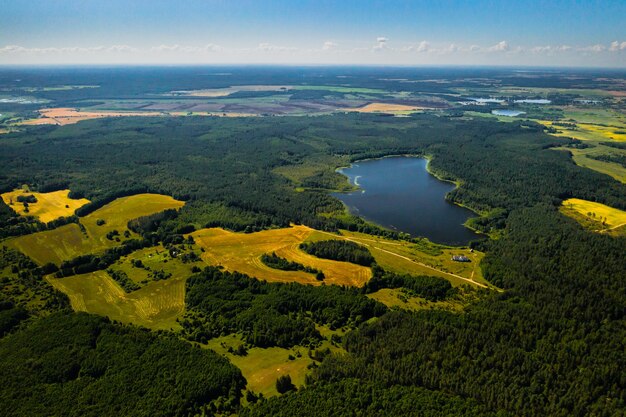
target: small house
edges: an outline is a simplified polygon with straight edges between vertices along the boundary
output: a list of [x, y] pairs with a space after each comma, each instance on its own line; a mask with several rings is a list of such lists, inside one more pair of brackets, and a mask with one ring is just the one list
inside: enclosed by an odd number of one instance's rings
[[453, 261], [458, 262], [471, 262], [469, 258], [464, 255], [453, 255], [452, 258]]

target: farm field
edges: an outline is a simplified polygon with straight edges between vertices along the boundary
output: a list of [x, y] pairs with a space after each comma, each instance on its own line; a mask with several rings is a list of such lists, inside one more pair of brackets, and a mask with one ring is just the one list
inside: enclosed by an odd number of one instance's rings
[[575, 198], [571, 198], [562, 202], [561, 210], [564, 214], [569, 216], [580, 222], [583, 226], [596, 232], [607, 233], [613, 235], [626, 235], [626, 212], [621, 210], [610, 207], [603, 204]]
[[237, 271], [254, 277], [272, 282], [298, 282], [304, 284], [320, 285], [313, 274], [300, 271], [284, 271], [271, 268], [262, 263], [260, 259], [261, 255], [275, 252], [278, 256], [324, 271], [326, 284], [361, 286], [372, 276], [369, 268], [349, 263], [317, 258], [302, 251], [297, 246], [315, 231], [305, 226], [295, 226], [290, 228], [276, 229], [247, 234], [230, 232], [225, 230], [216, 228], [199, 230], [191, 234], [197, 244], [205, 250], [202, 254], [202, 260], [211, 265], [220, 265], [229, 271]]
[[351, 111], [363, 113], [402, 113], [419, 111], [424, 109], [425, 107], [416, 106], [400, 104], [386, 103], [375, 102], [366, 105], [362, 107], [356, 108], [344, 109], [347, 111]]
[[618, 153], [618, 151], [595, 142], [593, 145], [588, 148], [581, 149], [571, 148], [556, 148], [556, 149], [570, 152], [575, 163], [580, 166], [591, 169], [604, 174], [608, 175], [621, 182], [626, 184], [626, 168], [616, 163], [598, 160], [589, 156], [600, 155], [605, 155], [614, 153]]
[[[71, 259], [77, 256], [96, 253], [119, 244], [115, 239], [107, 239], [106, 234], [115, 230], [119, 232], [118, 238], [122, 240], [127, 229], [127, 224], [130, 220], [169, 209], [177, 209], [183, 206], [183, 202], [176, 200], [169, 196], [154, 194], [139, 194], [132, 196], [119, 198], [88, 215], [79, 219], [80, 223], [84, 228], [84, 233], [78, 224], [72, 223], [59, 227], [55, 229], [9, 239], [4, 243], [8, 246], [20, 250], [36, 262], [43, 265], [49, 262], [59, 265], [62, 261]], [[132, 232], [128, 231], [128, 238], [138, 237]], [[98, 225], [98, 220], [104, 220], [104, 224]]]
[[[72, 199], [68, 197], [70, 190], [62, 190], [46, 193], [32, 192], [27, 189], [16, 189], [16, 190], [2, 194], [2, 198], [6, 204], [19, 214], [21, 215], [37, 217], [41, 222], [47, 223], [59, 218], [72, 216], [77, 208], [81, 207], [90, 201], [86, 199]], [[37, 202], [28, 204], [28, 212], [25, 212], [25, 208], [23, 204], [18, 202], [17, 199], [21, 194], [22, 196], [33, 195], [37, 200]]]
[[82, 311], [100, 315], [125, 323], [131, 323], [153, 329], [169, 330], [179, 328], [176, 320], [184, 311], [185, 305], [184, 300], [186, 276], [174, 276], [170, 279], [153, 282], [138, 290], [127, 294], [104, 270], [90, 273], [61, 278], [46, 277], [47, 281], [55, 288], [68, 296], [72, 307], [76, 311]]

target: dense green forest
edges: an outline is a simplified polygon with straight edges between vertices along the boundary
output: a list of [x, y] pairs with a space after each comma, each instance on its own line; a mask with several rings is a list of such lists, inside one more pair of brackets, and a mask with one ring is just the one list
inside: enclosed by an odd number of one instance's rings
[[[327, 356], [309, 379], [308, 387], [255, 405], [243, 415], [307, 415], [412, 415], [419, 415], [620, 416], [626, 408], [626, 357], [624, 353], [626, 302], [626, 239], [591, 233], [557, 211], [561, 200], [575, 196], [626, 210], [626, 187], [609, 177], [574, 165], [569, 154], [549, 149], [576, 142], [545, 135], [540, 124], [502, 123], [423, 114], [405, 118], [351, 114], [308, 118], [216, 118], [93, 120], [61, 128], [35, 127], [23, 133], [8, 134], [0, 143], [1, 185], [3, 192], [25, 182], [39, 189], [69, 187], [74, 195], [93, 199], [89, 211], [118, 196], [144, 191], [165, 193], [189, 201], [179, 213], [141, 221], [135, 225], [146, 238], [179, 240], [181, 233], [209, 225], [249, 231], [296, 222], [328, 230], [340, 228], [387, 234], [355, 217], [344, 216], [342, 205], [327, 192], [336, 188], [334, 169], [352, 160], [396, 154], [429, 155], [432, 159], [430, 167], [441, 178], [458, 181], [460, 186], [447, 197], [484, 215], [473, 223], [483, 231], [498, 231], [498, 239], [475, 242], [473, 246], [488, 252], [482, 264], [485, 278], [505, 291], [486, 293], [460, 313], [436, 311], [390, 311], [364, 296], [363, 290], [267, 283], [239, 274], [208, 268], [187, 281], [187, 313], [183, 325], [186, 338], [201, 342], [218, 335], [240, 332], [251, 346], [315, 345], [320, 338], [314, 324], [331, 326], [360, 325], [343, 339], [346, 354]], [[15, 311], [3, 318], [14, 332], [0, 341], [0, 368], [8, 385], [0, 390], [17, 412], [40, 414], [37, 401], [18, 401], [22, 398], [43, 398], [53, 410], [68, 406], [67, 398], [86, 378], [73, 379], [48, 391], [36, 389], [47, 382], [47, 366], [67, 364], [71, 375], [81, 375], [74, 362], [57, 360], [68, 344], [48, 343], [54, 354], [43, 356], [41, 368], [26, 367], [41, 347], [35, 335], [67, 321], [85, 321], [115, 339], [115, 343], [169, 348], [173, 341], [80, 315], [60, 316], [19, 326], [23, 314]], [[164, 371], [163, 375], [183, 374], [191, 386], [216, 372], [226, 377], [227, 387], [240, 387], [242, 382], [232, 368], [209, 355], [202, 376], [182, 365], [181, 358], [202, 353], [176, 342], [171, 363], [181, 363], [180, 371]], [[403, 287], [439, 300], [453, 290], [435, 279], [395, 276], [380, 272], [370, 284], [383, 288]], [[224, 394], [233, 403], [239, 394], [224, 392], [205, 393], [190, 389], [145, 406], [182, 412]], [[0, 225], [5, 235], [26, 232], [25, 222], [0, 206]], [[157, 375], [149, 366], [130, 383], [109, 390], [134, 389]], [[81, 400], [95, 400], [94, 415], [106, 407], [96, 396], [97, 388], [89, 383]], [[67, 355], [82, 364], [90, 351], [101, 348], [76, 342], [76, 355]], [[111, 364], [111, 380], [131, 381], [119, 361]], [[129, 353], [121, 362], [147, 363]], [[95, 264], [91, 260], [68, 267]], [[140, 398], [133, 390], [126, 397]], [[312, 409], [313, 398], [320, 402]]]
[[374, 258], [366, 247], [360, 245], [354, 242], [343, 240], [326, 240], [324, 241], [306, 242], [299, 245], [300, 248], [307, 253], [321, 258], [349, 262], [365, 266], [370, 266], [375, 262]]
[[221, 335], [240, 332], [247, 343], [253, 346], [266, 347], [274, 346], [287, 347], [298, 345], [315, 347], [316, 343], [321, 341], [321, 336], [314, 324], [327, 325], [333, 330], [347, 325], [355, 326], [373, 317], [381, 316], [386, 310], [385, 306], [362, 295], [358, 289], [333, 286], [312, 287], [295, 283], [285, 284], [264, 282], [238, 273], [224, 272], [215, 267], [207, 267], [200, 273], [190, 278], [187, 282], [186, 303], [189, 309], [182, 324], [187, 337], [192, 340], [202, 342]]
[[42, 415], [71, 415], [92, 416], [115, 415], [156, 416], [188, 415], [202, 410], [231, 409], [238, 404], [245, 381], [239, 370], [214, 352], [200, 349], [170, 336], [157, 336], [143, 330], [111, 324], [106, 319], [84, 314], [56, 314], [36, 322], [27, 329], [0, 340], [0, 373], [3, 383], [0, 395], [4, 416]]
[[309, 267], [294, 261], [290, 261], [277, 255], [273, 252], [272, 254], [263, 254], [260, 259], [266, 265], [272, 268], [280, 270], [289, 271], [302, 271], [314, 274], [319, 274], [322, 272], [314, 268]]

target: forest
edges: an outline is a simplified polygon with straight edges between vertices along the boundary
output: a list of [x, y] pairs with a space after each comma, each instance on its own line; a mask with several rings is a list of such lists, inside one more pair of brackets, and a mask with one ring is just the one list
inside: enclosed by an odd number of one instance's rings
[[[435, 301], [453, 293], [447, 282], [430, 277], [409, 277], [378, 271], [365, 289], [268, 283], [210, 266], [188, 279], [183, 334], [187, 340], [201, 343], [216, 336], [238, 332], [249, 346], [315, 346], [321, 337], [315, 325], [352, 328], [341, 341], [346, 353], [326, 356], [301, 389], [238, 410], [243, 415], [340, 415], [425, 415], [538, 416], [620, 416], [626, 408], [626, 358], [624, 354], [626, 299], [624, 290], [626, 239], [592, 233], [557, 211], [562, 200], [577, 197], [626, 210], [626, 187], [610, 177], [575, 165], [570, 154], [550, 149], [579, 143], [572, 139], [547, 136], [539, 124], [417, 114], [403, 119], [376, 115], [339, 114], [308, 118], [216, 118], [92, 120], [65, 127], [33, 127], [27, 132], [10, 133], [0, 142], [1, 188], [5, 192], [27, 182], [36, 190], [69, 187], [74, 195], [92, 199], [92, 210], [119, 196], [140, 192], [165, 193], [188, 202], [179, 212], [138, 221], [132, 226], [149, 241], [172, 241], [197, 228], [219, 226], [240, 232], [299, 223], [323, 230], [346, 229], [403, 238], [345, 213], [342, 204], [328, 193], [337, 187], [335, 168], [355, 160], [399, 154], [429, 156], [433, 173], [461, 184], [446, 197], [481, 214], [473, 223], [478, 229], [498, 235], [496, 239], [481, 239], [471, 245], [487, 253], [481, 265], [485, 278], [502, 290], [483, 293], [460, 313], [433, 310], [393, 312], [364, 295], [375, 288], [405, 288]], [[111, 410], [159, 415], [159, 408], [172, 415], [237, 407], [244, 383], [236, 369], [225, 360], [186, 342], [69, 311], [61, 298], [45, 309], [29, 289], [42, 285], [42, 270], [6, 253], [6, 271], [15, 266], [20, 288], [7, 288], [0, 318], [5, 335], [0, 341], [0, 376], [5, 383], [2, 402], [17, 414], [39, 414], [44, 401], [51, 410], [72, 409], [78, 414], [105, 414]], [[0, 202], [0, 223], [2, 236], [27, 233], [42, 225], [18, 217]], [[70, 274], [78, 268], [106, 268], [109, 255], [72, 261], [63, 268]], [[140, 369], [130, 385], [128, 369]], [[178, 377], [183, 390], [170, 389]]]

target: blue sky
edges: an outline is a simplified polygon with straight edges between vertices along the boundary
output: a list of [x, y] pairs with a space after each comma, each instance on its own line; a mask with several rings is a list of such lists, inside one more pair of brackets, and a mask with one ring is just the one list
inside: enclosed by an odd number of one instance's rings
[[375, 0], [345, 1], [293, 1], [143, 0], [3, 0], [0, 4], [0, 64], [31, 63], [163, 63], [167, 64], [186, 63], [385, 64], [417, 65], [452, 64], [626, 66], [626, 1], [379, 1]]

